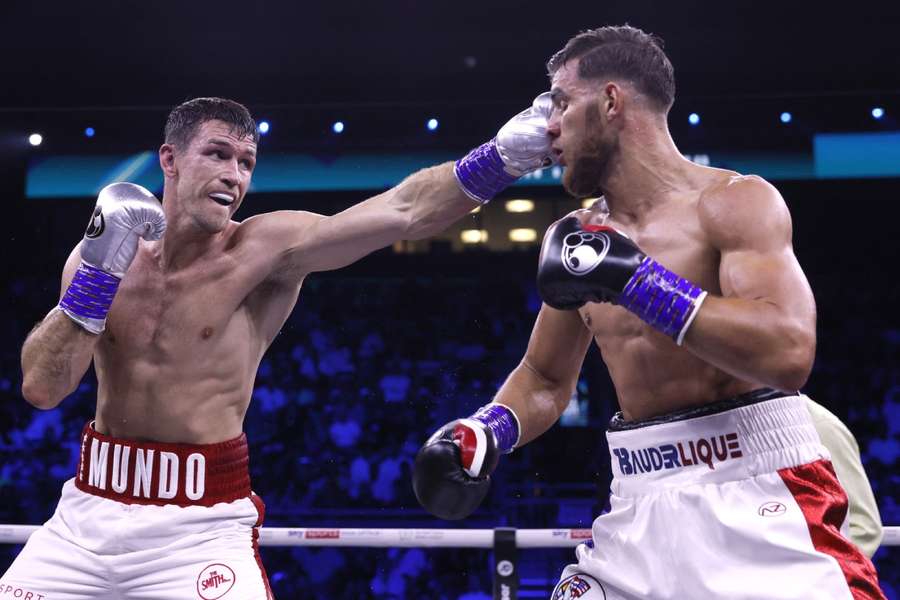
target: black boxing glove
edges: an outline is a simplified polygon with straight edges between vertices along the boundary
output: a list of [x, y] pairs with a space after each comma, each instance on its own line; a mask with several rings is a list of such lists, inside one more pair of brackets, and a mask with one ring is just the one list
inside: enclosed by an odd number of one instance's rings
[[501, 454], [511, 452], [519, 438], [519, 425], [517, 417], [510, 408], [500, 404], [492, 403], [480, 409], [471, 417], [450, 422], [435, 432], [417, 453], [413, 470], [413, 489], [420, 504], [433, 515], [448, 520], [457, 520], [469, 516], [479, 505], [486, 495], [490, 486], [490, 475], [496, 467]]
[[538, 292], [545, 303], [560, 310], [576, 309], [588, 302], [611, 302], [627, 309], [658, 330], [671, 337], [680, 345], [707, 293], [687, 279], [681, 278], [646, 255], [628, 237], [611, 227], [594, 225], [583, 226], [577, 217], [568, 216], [550, 226], [545, 235], [539, 260], [537, 279]]

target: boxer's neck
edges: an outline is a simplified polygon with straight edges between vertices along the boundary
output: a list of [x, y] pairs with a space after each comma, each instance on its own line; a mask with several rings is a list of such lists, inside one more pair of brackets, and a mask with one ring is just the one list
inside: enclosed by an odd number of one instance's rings
[[185, 213], [175, 214], [168, 214], [178, 212], [170, 209], [167, 213], [167, 229], [162, 239], [158, 242], [154, 252], [158, 257], [160, 267], [164, 270], [177, 270], [188, 266], [197, 260], [221, 249], [224, 239], [230, 234], [235, 223], [230, 221], [223, 231], [212, 233], [207, 232], [198, 227]]
[[653, 209], [682, 194], [685, 188], [692, 187], [692, 163], [684, 158], [676, 146], [667, 128], [664, 115], [657, 118], [633, 118], [620, 134], [614, 155], [610, 160], [607, 171], [599, 186], [603, 192], [612, 214], [617, 220], [634, 222], [640, 224]]

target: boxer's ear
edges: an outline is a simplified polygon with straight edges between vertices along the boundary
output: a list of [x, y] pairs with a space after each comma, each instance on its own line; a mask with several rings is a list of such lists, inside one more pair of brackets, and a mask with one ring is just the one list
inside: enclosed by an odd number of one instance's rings
[[164, 143], [159, 150], [159, 160], [161, 169], [167, 178], [175, 177], [177, 174], [177, 170], [175, 166], [175, 148], [173, 144]]
[[600, 113], [607, 122], [617, 119], [621, 116], [625, 101], [622, 87], [614, 82], [610, 81], [603, 85], [602, 90], [598, 97]]

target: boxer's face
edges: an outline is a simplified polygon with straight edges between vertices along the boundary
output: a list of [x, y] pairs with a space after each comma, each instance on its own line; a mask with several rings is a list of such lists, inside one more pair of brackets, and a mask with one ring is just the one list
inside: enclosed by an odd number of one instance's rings
[[256, 145], [250, 137], [239, 138], [230, 124], [216, 120], [202, 123], [186, 149], [174, 148], [174, 184], [176, 188], [176, 198], [183, 212], [202, 230], [208, 233], [217, 233], [224, 229], [240, 205], [249, 186], [256, 159]]
[[580, 79], [577, 74], [578, 60], [572, 60], [561, 67], [553, 76], [551, 91], [554, 109], [551, 115], [548, 130], [553, 139], [553, 148], [560, 164], [566, 167], [563, 179], [564, 188], [575, 197], [597, 195], [600, 184], [608, 170], [610, 158], [615, 154], [617, 143], [615, 128], [610, 126], [605, 112], [610, 102], [601, 83]]

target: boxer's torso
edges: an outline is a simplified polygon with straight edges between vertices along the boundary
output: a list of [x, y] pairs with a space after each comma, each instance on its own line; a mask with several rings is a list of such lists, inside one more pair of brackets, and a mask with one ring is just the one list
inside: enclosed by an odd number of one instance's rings
[[300, 287], [299, 282], [278, 282], [269, 278], [278, 257], [260, 242], [241, 235], [235, 223], [212, 248], [178, 269], [162, 268], [159, 243], [141, 242], [139, 252], [121, 285], [108, 317], [107, 329], [98, 344], [94, 359], [99, 381], [96, 426], [103, 433], [123, 438], [186, 443], [212, 443], [239, 436], [259, 362], [296, 302]]
[[[620, 405], [626, 418], [633, 419], [650, 417], [690, 406], [711, 402], [752, 390], [761, 385], [738, 379], [701, 360], [623, 308], [605, 303], [589, 303], [578, 311], [592, 333], [615, 385]], [[694, 188], [678, 191], [647, 213], [641, 222], [617, 218], [615, 211], [605, 222], [626, 234], [647, 254], [670, 270], [692, 281], [711, 294], [720, 295], [719, 276], [719, 252], [713, 247], [704, 231], [698, 208], [705, 193], [727, 194], [726, 185], [737, 173], [697, 167]]]

